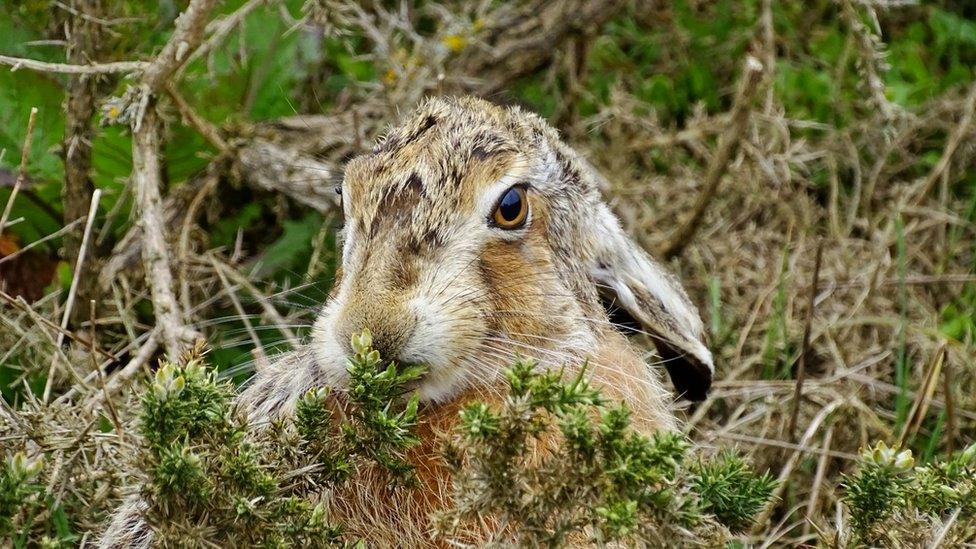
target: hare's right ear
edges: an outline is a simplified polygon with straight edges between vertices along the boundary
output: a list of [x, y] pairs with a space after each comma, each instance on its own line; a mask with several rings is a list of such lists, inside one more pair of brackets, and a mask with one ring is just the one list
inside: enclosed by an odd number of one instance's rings
[[675, 277], [667, 272], [622, 230], [618, 220], [606, 204], [599, 202], [595, 222], [590, 225], [589, 244], [593, 253], [590, 259], [589, 272], [605, 302], [623, 309], [651, 336], [678, 393], [689, 400], [704, 400], [710, 387], [714, 370], [711, 354], [703, 343], [703, 326], [696, 309]]

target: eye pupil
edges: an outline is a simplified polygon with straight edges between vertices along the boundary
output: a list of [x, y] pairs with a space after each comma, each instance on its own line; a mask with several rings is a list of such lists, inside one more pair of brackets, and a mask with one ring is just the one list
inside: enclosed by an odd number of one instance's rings
[[514, 221], [519, 217], [522, 207], [522, 202], [520, 194], [514, 189], [510, 189], [505, 195], [499, 205], [499, 212], [502, 218], [509, 222]]
[[525, 222], [528, 212], [528, 207], [525, 188], [518, 185], [507, 190], [499, 201], [493, 216], [494, 225], [500, 228], [507, 229], [515, 229], [521, 227]]

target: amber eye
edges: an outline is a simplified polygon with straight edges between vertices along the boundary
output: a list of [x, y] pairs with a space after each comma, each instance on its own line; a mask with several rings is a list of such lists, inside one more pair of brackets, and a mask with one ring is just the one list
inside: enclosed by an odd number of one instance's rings
[[502, 196], [497, 205], [492, 218], [493, 223], [497, 226], [504, 229], [517, 229], [524, 225], [528, 212], [528, 205], [525, 188], [521, 186], [515, 186], [508, 189]]

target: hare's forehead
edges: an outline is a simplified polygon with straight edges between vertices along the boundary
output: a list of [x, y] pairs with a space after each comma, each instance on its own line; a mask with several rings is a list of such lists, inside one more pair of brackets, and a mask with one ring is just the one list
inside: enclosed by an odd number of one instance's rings
[[491, 207], [506, 184], [511, 185], [519, 179], [528, 166], [525, 156], [514, 147], [499, 147], [484, 150], [470, 149], [459, 151], [455, 148], [428, 142], [427, 146], [395, 155], [379, 155], [355, 160], [347, 167], [344, 197], [349, 199], [352, 212], [366, 230], [387, 220], [410, 221], [412, 225], [441, 225], [488, 213], [481, 211]]

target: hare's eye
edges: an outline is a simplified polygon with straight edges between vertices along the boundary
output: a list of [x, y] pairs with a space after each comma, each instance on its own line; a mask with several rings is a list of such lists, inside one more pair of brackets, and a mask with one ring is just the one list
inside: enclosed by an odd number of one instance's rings
[[521, 186], [514, 186], [505, 191], [498, 203], [492, 217], [492, 221], [494, 225], [500, 228], [510, 230], [519, 228], [524, 225], [528, 212], [528, 203], [525, 188]]

